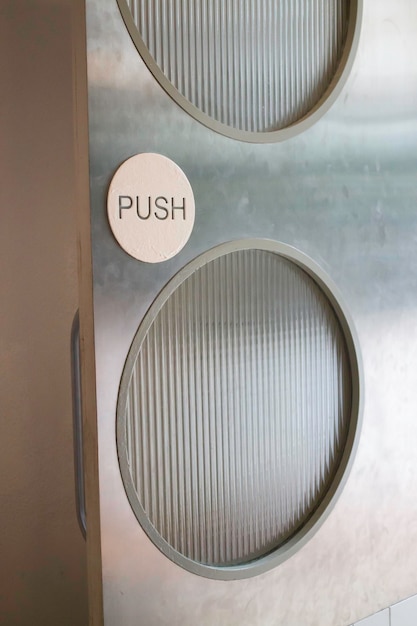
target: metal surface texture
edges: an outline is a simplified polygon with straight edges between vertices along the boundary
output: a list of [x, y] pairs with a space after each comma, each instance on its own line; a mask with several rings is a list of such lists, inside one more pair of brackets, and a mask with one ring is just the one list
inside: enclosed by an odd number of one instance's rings
[[[415, 459], [417, 388], [415, 384], [417, 328], [417, 224], [415, 175], [417, 158], [417, 4], [411, 0], [370, 0], [364, 4], [361, 40], [349, 79], [331, 109], [310, 129], [281, 143], [246, 143], [226, 137], [199, 123], [169, 97], [141, 59], [124, 24], [116, 0], [87, 0], [92, 235], [100, 480], [101, 545], [103, 565], [104, 620], [105, 626], [161, 625], [345, 626], [416, 592], [417, 526], [417, 466]], [[169, 280], [192, 259], [218, 244], [247, 237], [268, 238], [291, 245], [308, 255], [332, 278], [346, 302], [357, 331], [363, 359], [366, 395], [361, 439], [349, 479], [333, 511], [312, 539], [288, 560], [267, 573], [244, 581], [207, 580], [178, 566], [159, 551], [139, 525], [127, 499], [119, 469], [115, 432], [116, 410], [121, 375], [131, 342], [150, 305]], [[106, 217], [106, 195], [112, 175], [125, 159], [139, 152], [156, 152], [171, 158], [184, 170], [192, 186], [196, 202], [195, 228], [187, 245], [176, 257], [159, 265], [146, 265], [127, 256], [113, 238]]]

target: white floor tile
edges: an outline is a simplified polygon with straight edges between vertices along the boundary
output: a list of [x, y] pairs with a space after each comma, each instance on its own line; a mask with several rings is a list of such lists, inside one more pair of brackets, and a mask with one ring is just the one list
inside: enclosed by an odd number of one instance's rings
[[391, 607], [391, 626], [417, 626], [417, 595], [416, 595], [396, 604]]
[[[390, 626], [390, 619], [389, 608], [379, 612], [358, 622], [352, 626]], [[417, 623], [413, 625], [413, 626], [417, 626]]]

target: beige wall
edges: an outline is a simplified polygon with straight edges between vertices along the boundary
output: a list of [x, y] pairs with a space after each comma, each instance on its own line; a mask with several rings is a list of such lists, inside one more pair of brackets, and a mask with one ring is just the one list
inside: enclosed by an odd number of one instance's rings
[[56, 626], [81, 626], [87, 623], [87, 601], [85, 545], [78, 527], [75, 513], [69, 346], [71, 322], [77, 306], [77, 278], [74, 203], [74, 172], [71, 22], [72, 0], [0, 0], [0, 86], [0, 256], [1, 260], [0, 339], [0, 623], [5, 625]]

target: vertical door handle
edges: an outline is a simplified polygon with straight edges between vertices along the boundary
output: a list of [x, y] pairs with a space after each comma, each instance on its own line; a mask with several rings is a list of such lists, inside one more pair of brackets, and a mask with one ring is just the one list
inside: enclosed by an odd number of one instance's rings
[[74, 458], [76, 499], [77, 516], [79, 525], [84, 538], [86, 538], [86, 520], [85, 497], [84, 471], [83, 452], [83, 431], [82, 414], [81, 391], [80, 334], [79, 311], [77, 310], [73, 320], [71, 332], [71, 362], [72, 384], [73, 424]]

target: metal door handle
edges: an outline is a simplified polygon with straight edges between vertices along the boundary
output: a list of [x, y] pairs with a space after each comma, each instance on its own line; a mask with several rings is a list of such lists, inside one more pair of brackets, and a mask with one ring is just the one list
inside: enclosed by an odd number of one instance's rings
[[72, 384], [73, 410], [73, 430], [74, 452], [75, 483], [77, 516], [79, 525], [84, 538], [86, 538], [86, 520], [85, 497], [84, 472], [83, 451], [83, 431], [82, 416], [81, 393], [80, 349], [80, 335], [79, 312], [78, 309], [74, 317], [71, 330], [71, 362]]

